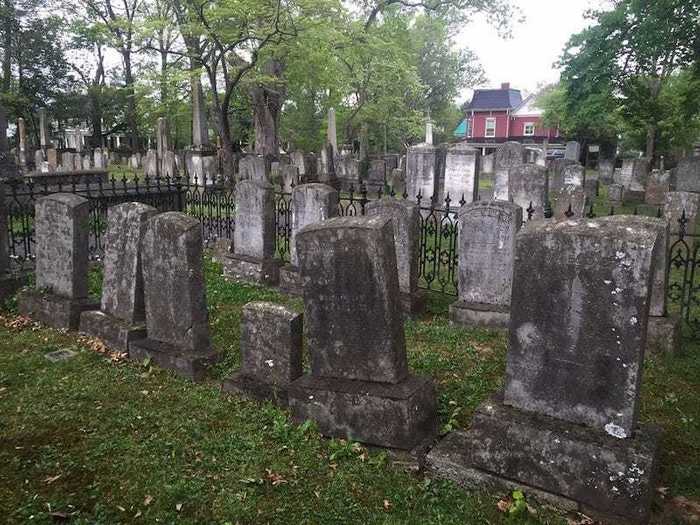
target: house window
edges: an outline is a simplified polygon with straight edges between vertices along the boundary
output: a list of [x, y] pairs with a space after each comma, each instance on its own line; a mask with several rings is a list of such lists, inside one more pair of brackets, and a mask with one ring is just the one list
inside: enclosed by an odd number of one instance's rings
[[485, 122], [485, 137], [495, 137], [496, 133], [496, 119], [494, 118], [487, 118]]
[[524, 124], [524, 128], [523, 135], [526, 136], [533, 136], [535, 133], [535, 124], [530, 122]]

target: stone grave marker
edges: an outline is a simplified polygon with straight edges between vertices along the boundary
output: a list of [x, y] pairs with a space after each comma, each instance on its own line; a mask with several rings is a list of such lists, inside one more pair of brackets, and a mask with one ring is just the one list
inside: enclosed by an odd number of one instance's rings
[[638, 204], [644, 202], [647, 182], [649, 174], [649, 160], [645, 158], [638, 158], [636, 159], [627, 159], [623, 160], [620, 176], [620, 182], [625, 188], [623, 198], [626, 203], [633, 203]]
[[591, 204], [599, 195], [600, 189], [599, 179], [596, 177], [586, 177], [584, 184], [584, 189], [586, 197]]
[[652, 170], [648, 180], [645, 196], [645, 203], [654, 206], [663, 206], [665, 202], [665, 196], [668, 191], [670, 191], [670, 171]]
[[563, 188], [565, 183], [564, 172], [567, 167], [573, 165], [578, 165], [575, 161], [563, 158], [558, 158], [553, 160], [552, 160], [547, 169], [548, 170], [549, 184], [549, 193], [553, 195]]
[[576, 141], [568, 141], [565, 146], [565, 154], [564, 158], [570, 160], [578, 162], [580, 158], [580, 144]]
[[108, 211], [107, 228], [104, 241], [105, 249], [102, 294], [100, 310], [85, 311], [80, 316], [80, 331], [103, 340], [107, 347], [126, 354], [130, 340], [146, 338], [144, 295], [141, 252], [141, 242], [146, 229], [147, 222], [158, 213], [156, 209], [143, 203], [129, 202], [110, 207]]
[[547, 170], [540, 166], [533, 164], [522, 164], [509, 169], [509, 195], [512, 202], [521, 207], [523, 211], [523, 220], [528, 220], [528, 209], [532, 206], [533, 213], [530, 219], [537, 220], [544, 218], [544, 210], [548, 196], [548, 187]]
[[[409, 374], [405, 346], [393, 228], [390, 219], [382, 217], [342, 217], [307, 226], [297, 236], [299, 259], [304, 291], [304, 319], [306, 343], [310, 355], [311, 373], [290, 384], [289, 404], [296, 421], [314, 420], [322, 434], [391, 448], [410, 449], [434, 437], [437, 429], [436, 395], [431, 380]], [[348, 257], [348, 246], [352, 246], [352, 257]]]
[[621, 205], [623, 202], [624, 186], [620, 184], [615, 183], [608, 186], [608, 199], [611, 204], [616, 205]]
[[674, 184], [674, 189], [677, 191], [691, 192], [700, 193], [700, 156], [685, 157], [679, 161], [677, 166], [672, 170], [672, 177]]
[[[681, 218], [684, 214], [686, 221], [685, 228], [685, 232], [686, 236], [691, 236], [696, 233], [696, 228], [698, 213], [700, 209], [700, 194], [677, 191], [675, 192], [667, 192], [663, 212], [665, 219], [669, 222], [670, 231], [672, 236], [677, 236], [679, 231]], [[692, 237], [685, 240], [690, 244], [694, 244]]]
[[401, 298], [401, 305], [404, 313], [410, 316], [421, 313], [425, 307], [425, 298], [418, 288], [420, 236], [420, 212], [417, 204], [410, 201], [388, 197], [377, 200], [371, 201], [366, 205], [366, 215], [387, 217], [392, 220], [394, 231], [395, 248]]
[[508, 326], [513, 272], [513, 265], [516, 234], [521, 229], [523, 209], [519, 206], [508, 201], [477, 201], [460, 208], [458, 220], [459, 228], [458, 301], [450, 305], [449, 312], [450, 320], [456, 324], [466, 326], [486, 326], [503, 328]]
[[241, 360], [241, 369], [223, 383], [223, 391], [240, 393], [258, 400], [270, 400], [283, 406], [287, 406], [288, 398], [287, 390], [290, 383], [302, 375], [302, 315], [294, 312], [284, 306], [266, 302], [252, 302], [245, 305], [242, 313], [240, 346]]
[[146, 154], [144, 158], [143, 164], [144, 176], [155, 177], [158, 173], [158, 160], [156, 150], [152, 149], [149, 149]]
[[386, 180], [386, 167], [384, 159], [374, 159], [370, 161], [366, 186], [368, 191], [374, 192], [383, 191]]
[[449, 195], [453, 207], [459, 207], [461, 201], [468, 203], [475, 201], [478, 197], [479, 175], [479, 165], [480, 155], [478, 150], [463, 143], [451, 144], [447, 149], [445, 164], [445, 170], [444, 193], [443, 199]]
[[517, 142], [510, 141], [503, 144], [498, 148], [494, 154], [494, 177], [493, 200], [510, 200], [510, 179], [509, 170], [525, 163], [525, 155], [523, 146]]
[[18, 295], [19, 310], [22, 314], [55, 328], [78, 329], [81, 311], [98, 308], [97, 304], [88, 299], [88, 252], [89, 216], [90, 205], [88, 200], [75, 194], [55, 193], [36, 200], [34, 225], [35, 229], [36, 281], [34, 290], [25, 290]]
[[563, 167], [563, 182], [564, 186], [571, 185], [581, 187], [585, 186], [586, 177], [585, 170], [583, 166], [579, 164], [568, 164]]
[[599, 179], [602, 184], [608, 185], [613, 183], [614, 168], [615, 162], [614, 160], [606, 159], [600, 159], [598, 162], [598, 167]]
[[586, 211], [586, 194], [584, 189], [577, 185], [566, 185], [553, 196], [554, 203], [553, 210], [553, 218], [556, 220], [566, 220], [572, 218], [580, 218], [584, 216]]
[[421, 198], [421, 204], [429, 206], [431, 202], [436, 203], [440, 196], [440, 170], [442, 163], [441, 155], [442, 151], [439, 147], [423, 143], [408, 148], [406, 164], [406, 187], [409, 199], [416, 201], [418, 195], [420, 194]]
[[208, 367], [216, 361], [218, 355], [211, 349], [202, 257], [202, 230], [198, 220], [179, 212], [166, 212], [149, 219], [141, 245], [144, 286], [147, 338], [129, 342], [129, 358], [139, 361], [149, 359], [158, 366], [173, 370], [178, 374], [194, 381], [203, 380]]
[[276, 229], [275, 224], [275, 193], [272, 185], [257, 180], [243, 180], [236, 185], [235, 192], [236, 211], [233, 247], [235, 251], [223, 260], [224, 276], [240, 281], [258, 283], [276, 284], [279, 278], [279, 264], [274, 258]]

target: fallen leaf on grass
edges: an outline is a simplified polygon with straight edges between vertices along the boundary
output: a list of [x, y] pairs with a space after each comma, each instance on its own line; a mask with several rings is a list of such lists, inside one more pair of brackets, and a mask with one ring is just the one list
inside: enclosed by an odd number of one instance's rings
[[497, 502], [497, 507], [500, 512], [508, 512], [513, 502], [508, 499], [502, 499]]
[[392, 506], [392, 504], [389, 500], [385, 499], [383, 501], [383, 506], [385, 510], [389, 510]]
[[59, 474], [55, 476], [48, 477], [45, 479], [44, 480], [45, 483], [50, 484], [59, 479], [62, 475], [63, 474]]
[[281, 474], [277, 473], [274, 472], [269, 469], [265, 469], [267, 474], [266, 476], [273, 486], [278, 486], [278, 485], [287, 483], [287, 481]]
[[144, 500], [144, 506], [148, 506], [153, 501], [153, 497], [151, 495], [147, 495]]
[[183, 504], [181, 503], [177, 503], [175, 507], [177, 512], [180, 512], [183, 506]]

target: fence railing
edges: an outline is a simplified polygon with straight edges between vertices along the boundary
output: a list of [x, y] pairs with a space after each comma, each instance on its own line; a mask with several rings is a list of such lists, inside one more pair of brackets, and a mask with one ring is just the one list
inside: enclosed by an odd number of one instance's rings
[[[233, 186], [225, 181], [190, 181], [183, 177], [137, 177], [126, 171], [113, 176], [108, 182], [78, 183], [78, 177], [63, 184], [38, 184], [31, 181], [8, 181], [4, 183], [9, 239], [9, 251], [16, 264], [32, 261], [34, 252], [34, 203], [39, 197], [57, 192], [68, 192], [82, 195], [90, 200], [90, 256], [99, 260], [104, 250], [103, 239], [108, 208], [121, 202], [136, 201], [147, 203], [162, 211], [182, 211], [199, 220], [206, 243], [223, 238], [232, 239], [235, 226], [235, 203]], [[458, 238], [457, 217], [459, 208], [465, 204], [463, 198], [454, 204], [449, 194], [440, 208], [419, 194], [415, 199], [420, 209], [419, 287], [452, 296], [457, 295]], [[684, 213], [677, 227], [672, 227], [672, 240], [669, 252], [667, 297], [670, 310], [683, 318], [687, 326], [700, 335], [700, 244], [694, 231], [690, 229]], [[276, 235], [276, 257], [285, 262], [289, 260], [292, 223], [291, 193], [277, 192], [275, 200]], [[358, 191], [351, 187], [339, 193], [339, 214], [345, 216], [364, 215], [367, 203], [387, 195], [407, 199], [407, 194], [397, 195], [393, 190], [370, 192], [362, 185]], [[596, 217], [592, 203], [587, 209], [587, 217]], [[534, 209], [531, 204], [525, 211], [528, 218], [532, 217]], [[551, 206], [546, 205], [545, 216], [551, 216]], [[601, 215], [615, 214], [616, 210], [611, 208]], [[653, 209], [653, 215], [661, 216], [661, 209]]]

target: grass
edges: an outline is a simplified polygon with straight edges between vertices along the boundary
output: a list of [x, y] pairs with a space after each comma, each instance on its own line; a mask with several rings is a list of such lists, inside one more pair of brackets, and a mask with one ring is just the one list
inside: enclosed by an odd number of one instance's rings
[[[90, 340], [71, 334], [14, 322], [11, 312], [6, 313], [0, 333], [0, 515], [6, 523], [52, 523], [60, 519], [76, 523], [377, 523], [388, 524], [565, 523], [564, 518], [548, 509], [534, 506], [538, 514], [512, 517], [498, 511], [496, 504], [504, 494], [466, 493], [447, 482], [428, 480], [398, 466], [386, 452], [367, 449], [356, 444], [321, 438], [311, 425], [294, 426], [282, 409], [220, 394], [219, 381], [239, 367], [238, 340], [242, 305], [251, 300], [270, 300], [300, 311], [302, 304], [271, 289], [225, 282], [216, 263], [206, 262], [207, 289], [213, 345], [224, 355], [208, 382], [197, 386], [151, 366], [111, 358]], [[445, 314], [450, 298], [430, 294], [428, 314], [405, 325], [411, 369], [434, 378], [438, 392], [442, 428], [466, 428], [475, 407], [502, 385], [506, 346], [503, 333], [450, 327]], [[700, 353], [696, 344], [682, 358], [646, 359], [641, 412], [642, 421], [660, 423], [666, 430], [662, 452], [661, 484], [671, 496], [700, 499], [700, 402]], [[78, 352], [76, 358], [53, 364], [42, 355], [64, 347]], [[99, 294], [100, 274], [98, 268], [91, 273], [90, 292]]]

